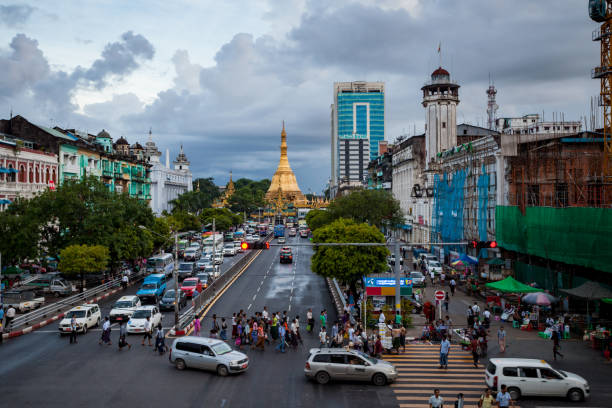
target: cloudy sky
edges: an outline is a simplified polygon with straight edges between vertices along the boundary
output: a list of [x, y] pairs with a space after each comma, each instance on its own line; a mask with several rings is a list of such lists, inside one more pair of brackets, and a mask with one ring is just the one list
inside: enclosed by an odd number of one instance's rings
[[216, 178], [217, 183], [225, 183], [231, 169], [236, 177], [271, 178], [278, 162], [281, 122], [286, 120], [290, 161], [303, 191], [322, 192], [330, 173], [330, 108], [333, 82], [359, 80], [386, 82], [386, 139], [392, 141], [402, 133], [423, 132], [424, 116], [419, 89], [438, 64], [437, 44], [442, 43], [442, 64], [461, 85], [458, 121], [483, 125], [486, 115], [486, 90], [490, 74], [498, 90], [499, 117], [543, 112], [548, 120], [554, 112], [563, 112], [566, 119], [578, 119], [589, 114], [589, 98], [598, 93], [599, 82], [590, 79], [590, 70], [599, 62], [599, 43], [591, 41], [591, 33], [598, 25], [589, 19], [586, 2], [577, 0], [243, 0], [221, 1], [195, 0], [80, 0], [0, 2], [0, 117], [8, 118], [10, 110], [40, 124], [81, 129], [94, 134], [105, 127], [115, 139], [124, 134], [130, 142], [145, 141], [150, 127], [161, 150], [170, 149], [173, 160], [182, 142], [196, 176]]

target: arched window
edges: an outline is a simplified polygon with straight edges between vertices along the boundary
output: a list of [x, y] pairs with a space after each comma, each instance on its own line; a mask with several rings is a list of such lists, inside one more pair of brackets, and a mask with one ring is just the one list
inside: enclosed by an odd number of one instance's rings
[[16, 181], [16, 177], [14, 172], [11, 170], [14, 169], [13, 164], [9, 164], [8, 167], [9, 171], [10, 171], [7, 176], [8, 182], [14, 182]]
[[39, 168], [37, 165], [35, 168], [35, 179], [36, 183], [39, 183], [40, 181], [40, 173]]
[[53, 168], [52, 173], [52, 178], [55, 184], [57, 184], [57, 181], [55, 168]]
[[29, 183], [33, 184], [32, 183], [34, 182], [34, 178], [33, 167], [32, 165], [29, 169]]
[[47, 168], [45, 174], [45, 183], [48, 184], [50, 178], [48, 177], [50, 177], [49, 168]]
[[18, 176], [19, 182], [25, 183], [26, 181], [27, 173], [26, 175], [24, 164], [20, 165], [19, 170]]

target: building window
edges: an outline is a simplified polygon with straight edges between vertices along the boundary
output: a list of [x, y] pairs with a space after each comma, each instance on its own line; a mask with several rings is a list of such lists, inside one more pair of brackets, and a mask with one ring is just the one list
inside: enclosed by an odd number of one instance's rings
[[26, 181], [26, 177], [27, 175], [25, 171], [25, 168], [22, 164], [19, 169], [19, 173], [18, 176], [19, 182], [25, 183]]
[[38, 183], [40, 182], [40, 174], [38, 166], [36, 166], [35, 169], [35, 182]]
[[[8, 182], [14, 182], [16, 181], [16, 177], [14, 172], [9, 172], [7, 176]], [[11, 164], [9, 164], [8, 168], [11, 169], [13, 169], [13, 165]]]
[[467, 135], [467, 131], [465, 128], [463, 131], [464, 136], [465, 135]]
[[48, 184], [50, 177], [49, 179], [50, 175], [49, 170], [47, 167], [45, 174], [45, 183]]
[[442, 128], [446, 128], [446, 122], [442, 122]]
[[29, 172], [29, 183], [33, 183], [34, 181], [33, 169], [34, 168], [30, 167]]
[[539, 195], [540, 197], [540, 189], [538, 184], [530, 184], [532, 185], [528, 185], [527, 192], [527, 206], [539, 206], [540, 200]]
[[559, 183], [555, 185], [555, 203], [557, 207], [567, 207], [568, 205], [568, 185], [565, 183]]

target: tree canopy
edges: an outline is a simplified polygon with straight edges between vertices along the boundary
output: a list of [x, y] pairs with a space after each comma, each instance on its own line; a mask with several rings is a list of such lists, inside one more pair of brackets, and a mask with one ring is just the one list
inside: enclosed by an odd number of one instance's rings
[[345, 218], [351, 219], [357, 222], [365, 222], [371, 225], [378, 227], [385, 225], [394, 228], [399, 224], [403, 224], [404, 218], [399, 203], [390, 192], [383, 190], [356, 190], [345, 196], [338, 197], [330, 203], [328, 210], [331, 214], [332, 219]]
[[255, 211], [259, 208], [265, 206], [265, 195], [271, 183], [269, 179], [265, 179], [257, 181], [242, 178], [235, 181], [235, 193], [230, 197], [229, 204], [229, 208], [235, 212], [243, 212], [250, 213]]
[[329, 211], [317, 209], [313, 209], [307, 213], [305, 219], [308, 226], [313, 233], [317, 229], [323, 226], [328, 224], [333, 221], [332, 215]]
[[112, 267], [117, 266], [121, 260], [129, 260], [150, 255], [153, 242], [151, 233], [139, 228], [140, 224], [150, 229], [154, 223], [154, 216], [147, 203], [131, 197], [125, 193], [112, 192], [100, 181], [94, 177], [89, 177], [82, 180], [67, 180], [56, 191], [48, 190], [28, 200], [18, 200], [0, 214], [0, 233], [12, 239], [0, 240], [0, 250], [10, 263], [16, 263], [24, 259], [35, 259], [44, 255], [57, 256], [61, 250], [72, 245], [102, 245], [108, 248]]
[[[200, 217], [202, 224], [206, 226], [213, 223], [213, 217], [215, 221], [215, 227], [217, 231], [227, 231], [231, 227], [242, 223], [243, 218], [240, 214], [235, 214], [228, 209], [224, 208], [210, 208], [203, 211]], [[212, 229], [212, 227], [207, 227], [208, 230]]]
[[[110, 258], [108, 248], [101, 245], [71, 245], [60, 251], [60, 259], [59, 268], [64, 274], [71, 275], [79, 275], [82, 282], [84, 279], [84, 275], [89, 274], [100, 273], [106, 269]], [[82, 284], [82, 289], [85, 287]]]
[[199, 214], [203, 209], [211, 207], [214, 200], [220, 196], [219, 188], [214, 183], [214, 178], [198, 178], [193, 183], [193, 191], [185, 192], [175, 199], [170, 201], [173, 206], [172, 212], [186, 212], [195, 214]]
[[[352, 284], [366, 275], [385, 272], [386, 266], [386, 258], [389, 254], [388, 248], [381, 246], [361, 247], [353, 246], [322, 246], [316, 248], [311, 261], [311, 268], [314, 273], [326, 277], [332, 277]], [[385, 243], [385, 237], [376, 227], [346, 219], [341, 218], [313, 231], [313, 243]]]

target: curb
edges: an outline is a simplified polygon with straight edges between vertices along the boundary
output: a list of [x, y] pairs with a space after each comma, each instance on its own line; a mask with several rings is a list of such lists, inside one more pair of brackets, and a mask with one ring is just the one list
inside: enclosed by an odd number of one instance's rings
[[[18, 337], [29, 333], [33, 331], [41, 328], [53, 322], [58, 320], [63, 317], [65, 313], [61, 313], [53, 317], [20, 330], [2, 334], [3, 339], [8, 339]], [[85, 304], [88, 304], [96, 302], [116, 293], [122, 289], [119, 287], [108, 292], [103, 295], [96, 297], [85, 302]]]

